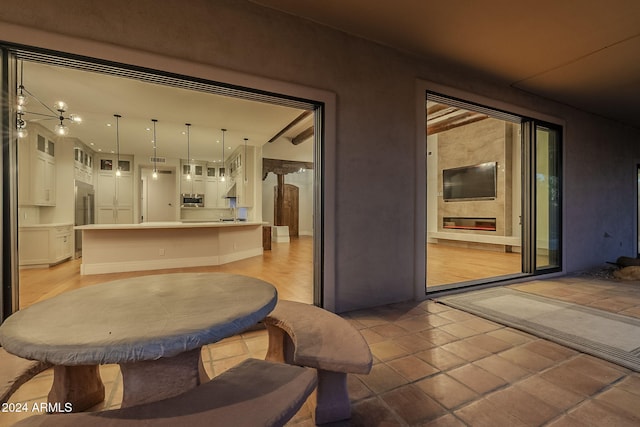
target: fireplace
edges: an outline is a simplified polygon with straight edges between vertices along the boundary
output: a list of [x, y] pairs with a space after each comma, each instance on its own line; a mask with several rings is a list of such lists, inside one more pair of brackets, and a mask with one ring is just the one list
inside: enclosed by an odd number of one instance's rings
[[460, 217], [443, 217], [443, 229], [448, 230], [453, 230], [457, 229], [464, 230], [491, 231], [496, 231], [496, 218]]

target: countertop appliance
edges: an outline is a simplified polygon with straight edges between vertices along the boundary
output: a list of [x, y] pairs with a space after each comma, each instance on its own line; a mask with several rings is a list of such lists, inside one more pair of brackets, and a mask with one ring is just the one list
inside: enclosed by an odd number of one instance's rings
[[197, 194], [181, 193], [181, 207], [186, 208], [200, 208], [204, 207], [204, 194]]
[[[95, 223], [95, 193], [92, 185], [76, 180], [75, 183], [75, 203], [74, 226], [86, 225]], [[82, 253], [82, 230], [75, 230], [75, 258], [81, 257]]]

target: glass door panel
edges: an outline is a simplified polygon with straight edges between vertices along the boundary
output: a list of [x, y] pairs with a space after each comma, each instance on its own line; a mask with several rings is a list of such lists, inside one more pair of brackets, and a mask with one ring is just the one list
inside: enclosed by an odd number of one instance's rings
[[535, 125], [535, 235], [536, 255], [535, 259], [536, 271], [561, 267], [561, 201], [560, 197], [561, 191], [560, 135], [558, 131], [547, 126]]
[[474, 107], [427, 99], [427, 188], [426, 285], [429, 292], [482, 283], [522, 275], [521, 205], [522, 143], [520, 124], [514, 117], [507, 118], [486, 110], [477, 112]]

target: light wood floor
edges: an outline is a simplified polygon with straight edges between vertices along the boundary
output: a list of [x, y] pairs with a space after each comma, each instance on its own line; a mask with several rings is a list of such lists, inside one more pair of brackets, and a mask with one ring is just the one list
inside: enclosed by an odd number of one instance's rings
[[498, 252], [437, 244], [427, 244], [427, 283], [428, 287], [482, 279], [520, 273], [522, 270], [520, 253]]
[[50, 268], [24, 269], [20, 270], [20, 307], [24, 308], [34, 303], [77, 288], [119, 279], [154, 274], [188, 272], [221, 272], [239, 274], [255, 277], [273, 284], [278, 291], [279, 298], [308, 303], [313, 303], [313, 238], [304, 236], [297, 238], [292, 238], [290, 243], [272, 243], [272, 250], [264, 252], [263, 256], [254, 257], [220, 266], [119, 273], [80, 276], [80, 259], [69, 261]]
[[[154, 274], [185, 272], [223, 272], [247, 275], [261, 279], [273, 284], [278, 290], [279, 298], [308, 303], [313, 303], [313, 238], [304, 237], [292, 238], [290, 244], [272, 243], [272, 251], [265, 251], [263, 256], [254, 257], [220, 266], [160, 270], [80, 276], [80, 259], [66, 262], [50, 268], [24, 269], [20, 271], [20, 307], [24, 308], [34, 303], [73, 289], [119, 279]], [[521, 271], [520, 254], [489, 251], [441, 245], [429, 244], [427, 250], [427, 282], [429, 287], [517, 273]]]

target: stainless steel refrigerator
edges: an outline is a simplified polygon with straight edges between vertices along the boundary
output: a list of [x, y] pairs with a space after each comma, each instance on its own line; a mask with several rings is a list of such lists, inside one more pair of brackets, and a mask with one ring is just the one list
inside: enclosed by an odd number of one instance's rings
[[[74, 224], [77, 226], [81, 225], [94, 224], [95, 222], [95, 193], [92, 185], [76, 180], [75, 183], [75, 215]], [[75, 230], [75, 258], [81, 257], [82, 253], [82, 230]]]

